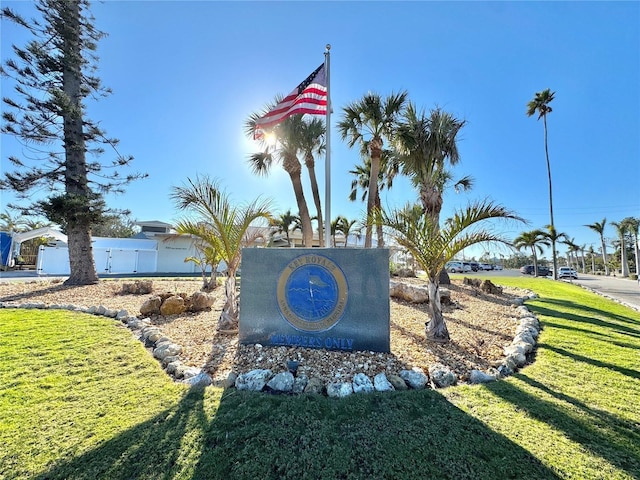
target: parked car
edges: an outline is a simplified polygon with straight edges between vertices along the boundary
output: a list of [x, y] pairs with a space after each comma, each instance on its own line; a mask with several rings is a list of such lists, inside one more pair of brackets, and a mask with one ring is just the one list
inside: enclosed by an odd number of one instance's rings
[[[526, 265], [522, 267], [521, 266], [520, 271], [521, 273], [529, 275], [535, 275], [535, 269], [534, 265]], [[550, 275], [551, 272], [548, 267], [540, 265], [538, 265], [538, 276], [546, 276]]]
[[491, 264], [485, 263], [481, 263], [480, 265], [481, 269], [485, 271], [489, 271], [493, 270], [494, 266]]
[[475, 272], [479, 271], [481, 268], [479, 263], [475, 261], [470, 261], [469, 263], [471, 267], [471, 269]]
[[460, 273], [464, 272], [464, 267], [462, 262], [456, 261], [450, 261], [445, 264], [445, 269], [447, 272], [454, 273]]
[[493, 270], [497, 270], [499, 271], [503, 270], [503, 266], [500, 264], [495, 264], [497, 265], [493, 265]]
[[572, 268], [568, 267], [561, 267], [558, 269], [558, 273], [557, 278], [559, 279], [563, 278], [578, 279], [578, 276], [576, 270]]
[[463, 264], [464, 272], [472, 272], [473, 270], [470, 262], [462, 262]]

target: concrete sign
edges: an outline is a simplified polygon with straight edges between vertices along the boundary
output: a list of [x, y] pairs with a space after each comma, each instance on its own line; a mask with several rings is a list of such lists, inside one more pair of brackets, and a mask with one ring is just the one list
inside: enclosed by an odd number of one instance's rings
[[382, 352], [390, 352], [389, 253], [388, 249], [362, 249], [244, 248], [242, 254], [239, 337], [242, 344], [259, 343], [266, 346], [296, 346], [337, 350], [366, 350]]

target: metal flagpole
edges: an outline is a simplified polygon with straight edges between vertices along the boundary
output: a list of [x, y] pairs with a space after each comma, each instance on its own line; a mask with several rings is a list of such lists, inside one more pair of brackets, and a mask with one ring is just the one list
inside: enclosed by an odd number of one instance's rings
[[331, 125], [330, 120], [332, 107], [331, 103], [330, 86], [330, 51], [331, 45], [327, 43], [325, 54], [325, 70], [326, 78], [327, 98], [326, 121], [326, 131], [325, 136], [326, 140], [325, 153], [325, 223], [324, 242], [325, 248], [330, 248], [331, 244], [331, 168], [331, 145], [330, 141]]

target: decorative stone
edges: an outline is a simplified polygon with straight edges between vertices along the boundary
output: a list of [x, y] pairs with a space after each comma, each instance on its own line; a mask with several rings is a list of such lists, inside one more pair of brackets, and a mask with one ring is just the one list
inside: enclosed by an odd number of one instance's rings
[[272, 374], [271, 370], [265, 369], [256, 369], [244, 374], [239, 375], [235, 381], [235, 385], [238, 390], [261, 391], [265, 386], [268, 380], [271, 378]]
[[374, 378], [374, 382], [373, 382], [375, 390], [380, 392], [391, 391], [395, 390], [394, 386], [390, 383], [385, 374], [386, 373], [378, 373]]
[[428, 377], [422, 371], [415, 369], [410, 370], [401, 370], [400, 376], [411, 388], [416, 389], [424, 389], [428, 381]]
[[480, 290], [486, 293], [498, 295], [502, 294], [503, 290], [502, 288], [497, 286], [487, 279], [485, 279], [480, 286]]
[[391, 281], [389, 292], [391, 297], [398, 298], [411, 303], [423, 303], [428, 302], [428, 291], [426, 287]]
[[161, 364], [166, 368], [168, 364], [178, 361], [180, 358], [179, 356], [175, 355], [171, 356], [168, 356], [162, 359]]
[[[175, 375], [176, 371], [178, 367], [182, 366], [182, 363], [178, 360], [174, 360], [166, 365], [166, 372], [171, 375]], [[172, 358], [174, 359], [178, 357], [166, 357], [168, 358]]]
[[387, 376], [388, 381], [389, 381], [394, 388], [396, 390], [401, 391], [408, 390], [408, 387], [404, 379], [398, 375], [392, 374], [391, 374]]
[[514, 306], [522, 306], [524, 302], [525, 301], [521, 298], [515, 298], [510, 301], [510, 303]]
[[374, 385], [366, 374], [362, 373], [358, 373], [354, 375], [352, 384], [353, 392], [356, 393], [369, 393], [374, 391]]
[[316, 377], [312, 377], [312, 378], [308, 380], [307, 384], [304, 389], [304, 394], [314, 394], [319, 395], [323, 393], [324, 386], [323, 381]]
[[475, 384], [488, 383], [496, 380], [497, 378], [496, 376], [488, 374], [484, 372], [474, 369], [473, 371], [472, 369], [469, 378], [469, 383]]
[[295, 377], [293, 386], [292, 391], [292, 393], [296, 394], [300, 394], [304, 393], [304, 392], [309, 380], [306, 374], [301, 374], [296, 377]]
[[294, 383], [294, 378], [292, 373], [287, 371], [288, 372], [281, 372], [277, 374], [267, 383], [267, 387], [274, 392], [279, 393], [288, 393], [292, 391]]
[[145, 301], [140, 308], [140, 313], [143, 315], [160, 315], [160, 309], [162, 302], [161, 298], [158, 296], [153, 296]]
[[184, 369], [183, 374], [183, 378], [188, 379], [196, 376], [200, 374], [202, 372], [199, 368], [191, 366], [189, 366]]
[[170, 343], [166, 345], [162, 345], [158, 347], [153, 350], [153, 354], [154, 358], [161, 360], [168, 356], [172, 356], [180, 354], [182, 349], [179, 345]]
[[208, 386], [212, 384], [212, 380], [210, 376], [203, 372], [201, 372], [196, 375], [185, 379], [183, 383], [190, 385], [192, 387], [204, 387]]
[[213, 305], [214, 301], [214, 297], [211, 295], [204, 292], [194, 292], [189, 298], [187, 302], [187, 310], [193, 312], [198, 312], [203, 311], [210, 310]]
[[146, 294], [150, 294], [153, 289], [153, 282], [150, 280], [137, 280], [133, 283], [123, 283], [121, 293], [124, 294], [131, 294], [135, 295]]
[[181, 296], [173, 295], [165, 300], [160, 307], [160, 314], [164, 316], [176, 315], [186, 312], [186, 307], [185, 300]]
[[343, 383], [331, 383], [327, 385], [327, 396], [334, 398], [343, 398], [352, 394], [353, 390], [352, 383], [350, 382]]
[[440, 388], [444, 388], [453, 385], [457, 382], [457, 376], [447, 367], [441, 364], [434, 364], [429, 366], [429, 374], [433, 382], [436, 386]]
[[124, 318], [128, 317], [128, 312], [126, 309], [122, 309], [118, 311], [115, 317], [116, 319], [121, 320]]

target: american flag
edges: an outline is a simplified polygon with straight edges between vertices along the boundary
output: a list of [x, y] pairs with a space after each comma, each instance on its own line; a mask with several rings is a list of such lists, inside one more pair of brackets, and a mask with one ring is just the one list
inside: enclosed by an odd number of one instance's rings
[[290, 116], [296, 114], [302, 114], [325, 115], [327, 111], [327, 84], [325, 68], [325, 64], [323, 63], [288, 95], [272, 109], [257, 121], [254, 133], [254, 139], [259, 139], [263, 137], [266, 130], [270, 129], [283, 121]]

